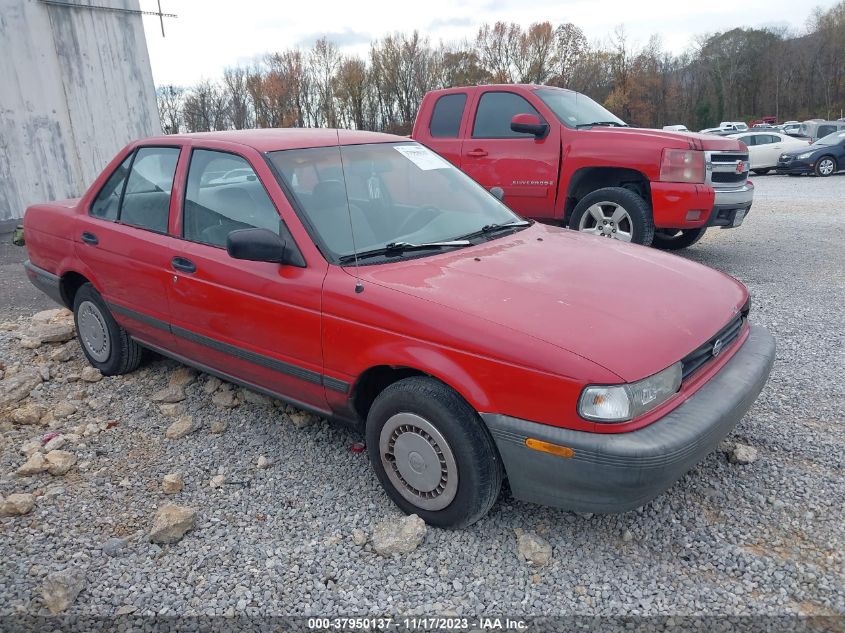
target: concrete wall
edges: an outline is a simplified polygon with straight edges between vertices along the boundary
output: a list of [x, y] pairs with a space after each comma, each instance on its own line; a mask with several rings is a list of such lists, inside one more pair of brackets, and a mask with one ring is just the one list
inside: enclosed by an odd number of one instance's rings
[[[141, 16], [90, 9], [47, 5], [35, 0], [0, 0], [0, 223], [22, 216], [26, 206], [37, 202], [80, 196], [118, 150], [132, 139], [161, 133], [154, 87]], [[92, 3], [139, 10], [139, 0], [96, 1]], [[91, 0], [69, 0], [82, 6]]]

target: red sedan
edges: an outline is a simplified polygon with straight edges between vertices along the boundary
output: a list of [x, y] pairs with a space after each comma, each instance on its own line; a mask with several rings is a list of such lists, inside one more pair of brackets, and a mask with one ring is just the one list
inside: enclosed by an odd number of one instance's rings
[[505, 476], [516, 498], [582, 511], [620, 512], [648, 503], [711, 451], [749, 409], [769, 375], [775, 342], [763, 328], [748, 324], [748, 290], [734, 278], [675, 256], [522, 219], [451, 164], [415, 142], [391, 135], [335, 130], [254, 130], [143, 139], [124, 148], [81, 199], [36, 205], [28, 209], [24, 220], [29, 277], [39, 288], [74, 311], [81, 344], [90, 363], [108, 376], [134, 370], [144, 347], [324, 416], [363, 427], [372, 464], [386, 492], [402, 509], [438, 526], [464, 526], [480, 519], [495, 502]]

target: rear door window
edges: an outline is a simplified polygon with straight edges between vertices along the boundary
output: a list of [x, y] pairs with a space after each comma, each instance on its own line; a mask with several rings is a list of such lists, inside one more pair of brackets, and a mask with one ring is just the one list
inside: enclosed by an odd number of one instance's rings
[[435, 104], [430, 124], [430, 132], [433, 137], [440, 138], [457, 138], [459, 134], [460, 126], [467, 98], [466, 92], [446, 95], [440, 97]]
[[168, 228], [169, 208], [174, 176], [180, 149], [168, 147], [143, 147], [138, 149], [133, 160], [120, 207], [119, 219], [121, 223], [165, 234]]

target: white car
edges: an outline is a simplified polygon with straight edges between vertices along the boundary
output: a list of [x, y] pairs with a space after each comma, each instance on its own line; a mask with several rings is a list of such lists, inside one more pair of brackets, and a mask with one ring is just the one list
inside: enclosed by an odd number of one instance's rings
[[784, 152], [796, 149], [809, 144], [807, 140], [794, 138], [785, 134], [769, 131], [757, 131], [738, 134], [733, 134], [727, 137], [742, 141], [749, 149], [750, 170], [759, 175], [765, 174], [777, 166], [779, 157]]
[[682, 125], [666, 125], [661, 128], [665, 131], [684, 132], [689, 132], [689, 130], [686, 126]]

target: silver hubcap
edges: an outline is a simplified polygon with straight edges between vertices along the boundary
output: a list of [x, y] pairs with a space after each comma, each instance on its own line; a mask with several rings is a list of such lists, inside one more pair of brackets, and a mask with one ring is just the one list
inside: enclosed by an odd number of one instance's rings
[[411, 413], [398, 413], [388, 419], [381, 431], [379, 445], [381, 461], [389, 479], [399, 493], [407, 500], [420, 508], [433, 511], [445, 508], [453, 501], [458, 489], [458, 471], [453, 452], [444, 437], [428, 420]]
[[110, 354], [110, 339], [105, 320], [99, 308], [93, 303], [89, 301], [83, 301], [79, 307], [77, 317], [78, 334], [86, 350], [91, 357], [98, 362], [106, 362]]
[[819, 172], [825, 175], [830, 175], [833, 171], [833, 162], [829, 159], [825, 159], [819, 163]]
[[624, 208], [614, 202], [601, 202], [590, 206], [580, 219], [579, 226], [580, 231], [604, 237], [630, 242], [632, 238], [632, 225], [630, 216]]

